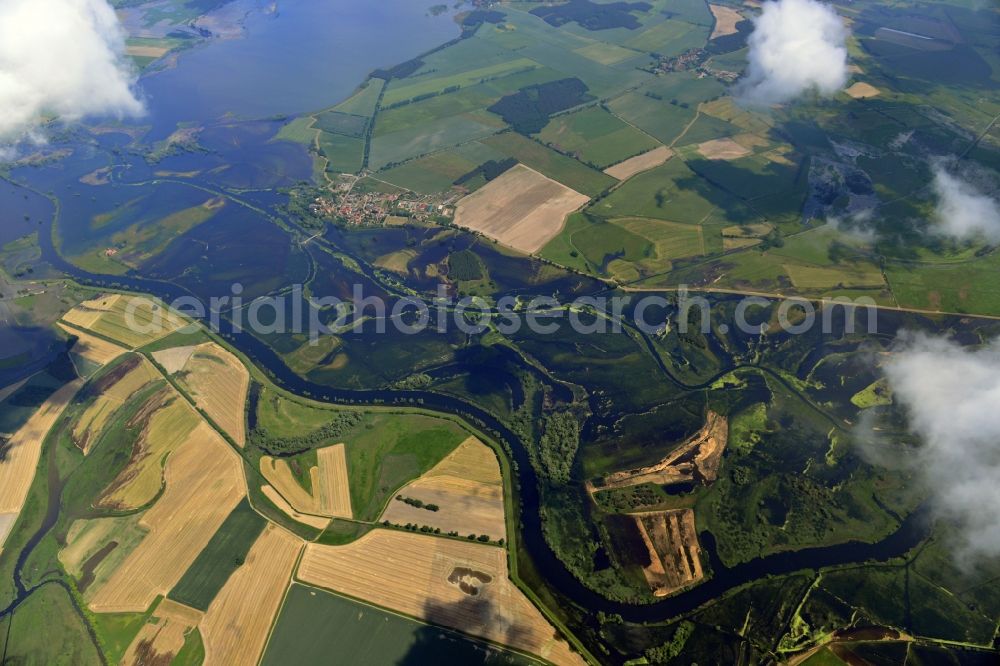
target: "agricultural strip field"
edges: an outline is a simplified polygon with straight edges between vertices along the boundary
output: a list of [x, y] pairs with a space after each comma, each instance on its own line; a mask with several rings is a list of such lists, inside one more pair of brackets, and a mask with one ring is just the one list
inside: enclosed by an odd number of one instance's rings
[[601, 107], [591, 107], [554, 117], [538, 135], [539, 140], [562, 153], [573, 156], [582, 162], [602, 169], [608, 166], [656, 148], [660, 144], [657, 140], [627, 124]]
[[[0, 525], [9, 523], [6, 530], [0, 529], [4, 539], [21, 511], [31, 485], [34, 479], [44, 440], [53, 426], [82, 386], [83, 380], [75, 380], [59, 389], [48, 398], [35, 413], [4, 445], [4, 455], [0, 462]], [[4, 541], [0, 541], [1, 548]]]
[[232, 512], [169, 595], [170, 598], [199, 610], [206, 610], [232, 574], [245, 559], [248, 552], [267, 524], [266, 520], [251, 507], [245, 498]]
[[153, 395], [142, 405], [131, 423], [141, 424], [142, 430], [133, 445], [128, 464], [103, 492], [95, 503], [98, 507], [119, 510], [138, 509], [154, 499], [161, 489], [164, 459], [170, 456], [189, 441], [205, 441], [217, 435], [170, 386], [166, 386]]
[[[392, 499], [380, 519], [400, 525], [409, 523], [439, 528], [444, 532], [456, 532], [464, 537], [469, 534], [486, 535], [493, 540], [506, 538], [503, 487], [499, 464], [492, 450], [474, 438], [470, 438], [426, 474], [401, 489], [398, 494], [405, 498], [422, 501], [424, 507], [418, 507], [398, 499]], [[435, 511], [427, 510], [426, 504], [440, 507]]]
[[419, 661], [430, 663], [453, 664], [523, 665], [539, 663], [534, 660], [489, 644], [475, 641], [457, 633], [427, 625], [421, 622], [325, 591], [293, 583], [287, 596], [262, 661], [263, 666], [284, 666], [288, 664], [315, 664], [327, 662], [332, 654], [337, 655], [337, 661], [354, 666], [382, 666], [386, 664], [403, 664]]
[[238, 358], [215, 343], [205, 343], [196, 347], [177, 376], [178, 383], [191, 396], [198, 408], [202, 410], [240, 446], [244, 446], [246, 441], [245, 408], [249, 385], [249, 372]]
[[346, 546], [307, 545], [297, 576], [302, 581], [338, 592], [436, 624], [449, 627], [542, 657], [556, 664], [579, 664], [584, 662], [562, 638], [556, 638], [554, 628], [508, 578], [505, 549], [463, 541], [381, 529], [377, 529]]
[[200, 612], [164, 598], [158, 605], [151, 615], [151, 620], [144, 625], [128, 648], [122, 661], [123, 664], [147, 664], [172, 663], [173, 658], [182, 650], [189, 633], [195, 630], [202, 616]]
[[523, 165], [518, 165], [459, 202], [455, 213], [455, 224], [482, 233], [522, 252], [530, 254], [539, 250], [560, 231], [567, 215], [587, 203], [589, 198]]
[[249, 551], [244, 564], [234, 572], [208, 609], [200, 625], [205, 647], [206, 663], [231, 664], [253, 664], [258, 662], [265, 645], [269, 631], [287, 589], [292, 572], [302, 547], [302, 541], [275, 525], [268, 525]]
[[62, 319], [68, 323], [90, 331], [98, 335], [115, 341], [131, 349], [143, 346], [161, 338], [185, 326], [188, 322], [159, 303], [146, 297], [112, 294], [83, 302], [68, 312]]
[[286, 515], [298, 522], [321, 530], [326, 528], [331, 523], [329, 519], [318, 516], [301, 513], [292, 507], [291, 504], [270, 485], [261, 486], [261, 491], [265, 496], [271, 502]]
[[204, 431], [204, 437], [191, 438], [168, 457], [165, 470], [166, 489], [155, 504], [142, 516], [141, 525], [148, 529], [148, 534], [122, 564], [94, 594], [89, 605], [96, 612], [141, 612], [146, 610], [157, 596], [167, 594], [178, 582], [245, 494], [243, 473], [238, 458], [214, 431]]
[[331, 446], [317, 450], [318, 470], [318, 484], [320, 511], [324, 515], [346, 518], [352, 518], [348, 470], [344, 443]]
[[112, 414], [140, 389], [150, 383], [161, 378], [154, 368], [140, 356], [134, 355], [125, 359], [88, 388], [88, 392], [92, 391], [97, 393], [96, 397], [77, 420], [72, 431], [73, 441], [85, 455], [89, 452], [90, 445], [100, 434]]
[[604, 173], [622, 181], [627, 179], [641, 172], [651, 169], [664, 163], [674, 154], [667, 146], [661, 146], [640, 154], [605, 169]]
[[736, 25], [743, 20], [742, 15], [734, 9], [726, 6], [710, 4], [709, 8], [715, 18], [716, 24], [709, 38], [711, 40], [720, 37], [737, 33]]
[[127, 350], [125, 348], [77, 329], [59, 323], [60, 328], [66, 333], [78, 339], [71, 349], [72, 353], [80, 356], [98, 365], [106, 365]]

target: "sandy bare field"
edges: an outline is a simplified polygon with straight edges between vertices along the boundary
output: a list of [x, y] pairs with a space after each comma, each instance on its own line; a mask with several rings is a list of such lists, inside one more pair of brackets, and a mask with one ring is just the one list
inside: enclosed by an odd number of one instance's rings
[[530, 254], [539, 250], [562, 230], [566, 216], [588, 202], [589, 198], [523, 165], [519, 164], [458, 202], [455, 217], [455, 224], [481, 233], [519, 251]]
[[268, 525], [251, 548], [243, 565], [235, 571], [209, 607], [200, 625], [206, 652], [205, 664], [256, 664], [261, 656], [269, 631], [288, 586], [303, 543], [299, 538], [274, 525]]
[[226, 518], [245, 495], [245, 483], [240, 459], [214, 431], [207, 430], [204, 437], [192, 437], [168, 457], [164, 474], [166, 486], [163, 494], [143, 516], [139, 523], [150, 531], [123, 563], [94, 594], [89, 606], [96, 612], [143, 612], [158, 595], [166, 595], [180, 579]]
[[166, 54], [170, 49], [163, 47], [132, 45], [128, 45], [126, 48], [126, 55], [130, 56], [147, 57], [159, 58]]
[[69, 335], [75, 336], [77, 340], [72, 349], [73, 353], [78, 354], [88, 360], [99, 365], [105, 365], [126, 351], [124, 347], [118, 345], [76, 329], [60, 324], [60, 328]]
[[705, 158], [713, 160], [728, 160], [740, 158], [750, 154], [750, 150], [734, 140], [730, 138], [724, 138], [720, 139], [716, 139], [701, 143], [697, 146], [698, 152], [702, 154]]
[[155, 361], [169, 374], [174, 374], [182, 370], [190, 358], [196, 348], [194, 345], [177, 347], [155, 352], [152, 355]]
[[331, 521], [327, 518], [301, 513], [293, 508], [271, 485], [266, 485], [261, 487], [262, 492], [275, 506], [292, 519], [303, 524], [319, 529], [325, 529]]
[[205, 411], [212, 420], [240, 446], [245, 445], [245, 408], [249, 385], [249, 372], [236, 356], [214, 343], [206, 343], [196, 347], [183, 367], [184, 374], [179, 376], [179, 382], [188, 392], [199, 408]]
[[709, 412], [705, 426], [697, 433], [674, 449], [657, 463], [645, 467], [612, 473], [597, 484], [596, 489], [634, 486], [644, 483], [656, 483], [662, 485], [691, 482], [697, 478], [706, 483], [710, 483], [716, 479], [722, 455], [728, 439], [728, 422], [726, 418], [714, 412]]
[[637, 174], [661, 165], [673, 156], [673, 151], [665, 146], [661, 146], [607, 168], [603, 172], [619, 180], [625, 180]]
[[304, 582], [362, 599], [376, 605], [538, 655], [556, 664], [582, 664], [583, 660], [563, 640], [556, 638], [554, 628], [508, 578], [506, 553], [503, 549], [480, 544], [392, 530], [376, 529], [352, 544], [341, 546], [308, 545], [296, 576]]
[[637, 514], [632, 516], [649, 552], [650, 565], [644, 568], [644, 574], [655, 596], [666, 596], [701, 580], [704, 576], [700, 558], [700, 546], [698, 542], [693, 509], [683, 509], [672, 511]]
[[438, 464], [421, 477], [403, 487], [397, 494], [438, 506], [438, 512], [420, 508], [392, 498], [380, 519], [401, 525], [409, 523], [439, 528], [446, 533], [454, 531], [463, 536], [470, 534], [487, 535], [494, 540], [506, 537], [506, 530], [502, 479], [498, 460], [491, 449], [475, 438], [470, 437]]
[[710, 40], [719, 37], [737, 33], [736, 24], [740, 22], [744, 18], [735, 10], [726, 6], [710, 4], [709, 7], [716, 20], [715, 27], [710, 37]]
[[880, 90], [870, 84], [863, 82], [856, 82], [844, 91], [853, 98], [860, 99], [874, 97], [880, 95]]
[[345, 445], [341, 443], [317, 450], [318, 468], [318, 476], [319, 506], [321, 514], [336, 517], [349, 518], [353, 516], [351, 505], [350, 491], [346, 457]]
[[2, 553], [4, 543], [18, 517], [18, 513], [4, 513], [0, 515], [0, 553]]
[[[4, 519], [12, 524], [20, 513], [35, 475], [42, 449], [44, 439], [84, 382], [78, 379], [63, 386], [50, 396], [6, 444], [6, 455], [0, 463], [0, 514], [9, 514], [14, 517]], [[9, 525], [0, 542], [1, 548], [9, 530]]]
[[123, 665], [135, 665], [166, 664], [171, 663], [172, 659], [183, 647], [186, 635], [198, 625], [202, 616], [201, 612], [168, 599], [163, 599], [151, 616], [151, 620], [144, 625], [129, 647], [122, 660]]

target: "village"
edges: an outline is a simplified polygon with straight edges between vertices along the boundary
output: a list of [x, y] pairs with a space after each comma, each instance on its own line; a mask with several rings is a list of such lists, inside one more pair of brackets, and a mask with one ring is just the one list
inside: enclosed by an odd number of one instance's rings
[[450, 222], [454, 217], [456, 202], [465, 194], [464, 190], [458, 189], [431, 195], [419, 195], [410, 191], [398, 192], [384, 192], [358, 186], [362, 179], [352, 175], [343, 174], [332, 184], [331, 188], [316, 194], [310, 206], [310, 213], [315, 217], [357, 226], [373, 226], [412, 223]]

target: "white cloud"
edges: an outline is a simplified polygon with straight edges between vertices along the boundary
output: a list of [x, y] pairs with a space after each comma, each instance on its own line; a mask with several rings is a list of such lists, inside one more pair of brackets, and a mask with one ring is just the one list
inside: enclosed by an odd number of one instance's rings
[[32, 136], [42, 115], [57, 116], [68, 122], [95, 115], [134, 116], [142, 113], [143, 105], [133, 91], [134, 73], [123, 57], [124, 35], [114, 12], [106, 0], [0, 0], [0, 142], [10, 143]]
[[812, 89], [824, 95], [830, 95], [843, 88], [848, 78], [846, 40], [848, 32], [841, 18], [833, 8], [815, 0], [778, 0], [764, 3], [761, 15], [754, 20], [755, 28], [749, 39], [749, 47], [747, 75], [738, 87], [738, 93], [745, 102], [757, 105], [770, 105], [789, 101]]
[[957, 554], [967, 566], [983, 558], [1000, 556], [1000, 341], [980, 350], [968, 350], [945, 338], [906, 334], [885, 369], [896, 403], [906, 409], [911, 429], [923, 442], [908, 467], [921, 476], [932, 497], [938, 516], [958, 528], [963, 538]]
[[960, 240], [984, 239], [993, 242], [1000, 242], [1000, 203], [963, 178], [950, 172], [943, 161], [937, 161], [932, 166], [934, 177], [932, 186], [937, 199], [935, 218], [938, 226], [934, 229], [939, 233]]

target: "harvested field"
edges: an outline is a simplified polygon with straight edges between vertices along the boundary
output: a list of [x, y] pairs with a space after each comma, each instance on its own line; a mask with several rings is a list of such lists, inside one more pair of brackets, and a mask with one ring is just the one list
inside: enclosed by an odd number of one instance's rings
[[194, 349], [177, 378], [178, 382], [205, 413], [240, 446], [245, 446], [245, 409], [249, 385], [249, 372], [236, 356], [214, 343], [204, 343]]
[[426, 478], [441, 475], [456, 476], [486, 484], [501, 484], [502, 480], [498, 461], [496, 455], [492, 449], [481, 442], [475, 437], [470, 437], [465, 440], [447, 456], [425, 474]]
[[455, 216], [455, 224], [481, 233], [519, 251], [530, 254], [539, 250], [560, 232], [567, 215], [587, 203], [589, 198], [523, 165], [519, 164], [470, 195], [459, 201]]
[[3, 519], [13, 522], [21, 510], [35, 476], [44, 440], [55, 423], [83, 384], [83, 380], [78, 379], [63, 386], [50, 396], [29, 419], [8, 441], [4, 446], [5, 455], [0, 462], [0, 514], [12, 514], [13, 518]]
[[642, 568], [655, 596], [666, 596], [702, 580], [704, 575], [700, 559], [700, 546], [698, 541], [693, 509], [682, 509], [672, 511], [637, 514], [632, 516], [649, 553], [650, 564]]
[[639, 173], [661, 165], [673, 156], [673, 151], [664, 145], [621, 162], [605, 169], [604, 173], [622, 181], [627, 179]]
[[137, 348], [159, 339], [185, 326], [188, 322], [168, 309], [157, 301], [144, 296], [126, 296], [119, 294], [111, 294], [83, 302], [64, 315], [63, 320], [69, 323], [115, 341], [129, 348]]
[[439, 507], [437, 511], [417, 507], [395, 498], [390, 501], [380, 519], [399, 525], [410, 523], [438, 528], [445, 532], [455, 531], [464, 536], [470, 534], [487, 535], [493, 540], [506, 538], [503, 489], [499, 464], [492, 450], [475, 438], [469, 438], [447, 457], [421, 477], [402, 488], [397, 495]]
[[180, 447], [190, 441], [202, 442], [218, 436], [171, 387], [166, 387], [149, 398], [130, 421], [129, 426], [142, 427], [142, 431], [134, 444], [130, 459], [126, 467], [104, 491], [95, 503], [97, 507], [121, 510], [137, 509], [152, 501], [161, 490], [163, 482], [163, 461]]
[[313, 515], [303, 514], [297, 511], [270, 485], [261, 486], [262, 493], [280, 510], [294, 520], [301, 523], [321, 530], [326, 528], [331, 521], [327, 518]]
[[595, 486], [590, 486], [591, 491], [609, 488], [618, 488], [650, 483], [665, 485], [696, 482], [710, 483], [716, 479], [722, 455], [728, 439], [728, 422], [726, 418], [714, 412], [709, 412], [705, 426], [697, 433], [676, 448], [659, 462], [649, 466], [610, 474]]
[[125, 53], [129, 56], [157, 58], [161, 57], [170, 51], [171, 49], [164, 47], [133, 45], [127, 45]]
[[72, 352], [98, 365], [105, 365], [126, 351], [124, 347], [118, 345], [63, 324], [59, 324], [60, 328], [69, 335], [76, 337], [77, 341], [72, 348]]
[[376, 529], [352, 544], [341, 546], [307, 545], [297, 576], [301, 580], [436, 624], [448, 627], [540, 656], [556, 664], [583, 664], [582, 659], [559, 637], [545, 618], [508, 578], [506, 553], [503, 549], [474, 543], [403, 532]]
[[112, 414], [129, 398], [146, 385], [160, 378], [159, 373], [141, 356], [134, 356], [125, 360], [87, 389], [99, 392], [98, 397], [87, 408], [74, 425], [72, 436], [74, 442], [86, 456], [91, 445], [101, 433]]
[[158, 606], [147, 623], [143, 626], [125, 653], [122, 663], [126, 665], [167, 664], [171, 663], [173, 658], [183, 648], [186, 636], [198, 625], [202, 616], [201, 612], [165, 598]]
[[857, 99], [862, 99], [874, 97], [880, 95], [880, 90], [869, 84], [864, 82], [856, 82], [844, 91], [851, 97]]
[[2, 553], [3, 545], [15, 522], [18, 516], [18, 513], [4, 513], [0, 515], [0, 553]]
[[346, 518], [352, 517], [348, 471], [344, 444], [338, 444], [317, 450], [318, 466], [318, 483], [320, 512], [324, 515]]
[[243, 470], [239, 459], [215, 431], [198, 428], [187, 441], [168, 458], [165, 471], [166, 488], [162, 496], [142, 517], [140, 525], [148, 529], [148, 534], [122, 564], [95, 593], [89, 605], [96, 612], [143, 612], [158, 595], [166, 595], [180, 579], [245, 494]]
[[302, 547], [302, 541], [277, 526], [269, 525], [253, 545], [241, 567], [235, 571], [209, 607], [200, 625], [205, 647], [205, 663], [232, 664], [255, 664], [259, 661], [272, 624], [289, 584], [295, 564]]
[[190, 358], [196, 348], [192, 345], [172, 348], [155, 352], [152, 355], [155, 361], [169, 374], [174, 374], [181, 371]]
[[312, 492], [307, 491], [294, 476], [286, 460], [263, 456], [260, 461], [261, 473], [274, 488], [298, 512], [320, 516], [348, 518], [352, 517], [348, 471], [344, 443], [317, 450], [317, 465], [309, 469]]
[[712, 160], [728, 160], [737, 159], [750, 154], [750, 150], [734, 140], [730, 138], [724, 138], [720, 139], [716, 139], [701, 143], [697, 147], [698, 152], [702, 154], [705, 158]]
[[711, 40], [719, 37], [737, 33], [736, 25], [743, 20], [743, 16], [733, 9], [726, 6], [710, 4], [709, 7], [716, 21], [714, 29], [709, 39]]

